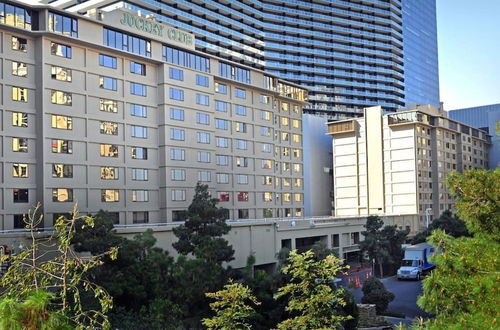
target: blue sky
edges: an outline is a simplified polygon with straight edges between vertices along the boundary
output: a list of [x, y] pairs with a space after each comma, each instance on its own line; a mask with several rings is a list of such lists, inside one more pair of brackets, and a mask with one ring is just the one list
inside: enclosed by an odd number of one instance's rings
[[500, 0], [437, 0], [437, 18], [439, 61], [440, 81], [440, 96], [446, 110], [490, 104], [500, 103]]

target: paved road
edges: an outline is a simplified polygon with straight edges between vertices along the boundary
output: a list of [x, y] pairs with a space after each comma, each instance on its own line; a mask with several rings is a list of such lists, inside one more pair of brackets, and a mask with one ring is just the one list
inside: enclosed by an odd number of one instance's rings
[[[395, 299], [389, 304], [389, 310], [396, 312], [404, 313], [407, 318], [414, 318], [419, 316], [426, 317], [426, 318], [431, 316], [419, 308], [416, 303], [418, 295], [422, 293], [421, 281], [399, 281], [394, 277], [390, 277], [382, 280], [386, 288], [395, 295]], [[361, 302], [362, 293], [361, 289], [353, 289], [352, 291], [358, 303]]]

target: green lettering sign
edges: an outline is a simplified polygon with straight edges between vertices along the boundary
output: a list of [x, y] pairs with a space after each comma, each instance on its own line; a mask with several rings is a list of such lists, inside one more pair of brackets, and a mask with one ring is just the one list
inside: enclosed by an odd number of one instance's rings
[[[165, 26], [159, 23], [137, 16], [132, 15], [128, 13], [123, 13], [123, 17], [120, 21], [121, 24], [137, 29], [137, 30], [146, 32], [159, 37], [164, 37], [164, 32]], [[168, 39], [173, 41], [182, 43], [191, 46], [193, 43], [193, 36], [190, 34], [179, 30], [174, 28], [168, 27], [166, 30], [166, 35]]]

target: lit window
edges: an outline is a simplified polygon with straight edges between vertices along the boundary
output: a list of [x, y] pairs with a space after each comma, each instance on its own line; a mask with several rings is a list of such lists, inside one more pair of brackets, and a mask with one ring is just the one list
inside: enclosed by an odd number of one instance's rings
[[235, 159], [237, 168], [238, 167], [248, 167], [248, 158], [244, 157], [236, 157]]
[[57, 178], [72, 178], [73, 176], [73, 165], [61, 164], [53, 164], [52, 167], [52, 177]]
[[285, 187], [289, 187], [291, 186], [291, 182], [289, 178], [283, 178], [282, 180], [284, 188]]
[[262, 110], [260, 111], [261, 117], [261, 119], [266, 121], [270, 121], [271, 119], [271, 113], [270, 111], [266, 111]]
[[301, 141], [301, 136], [298, 134], [292, 134], [292, 138], [293, 142], [298, 143], [302, 142]]
[[265, 104], [269, 104], [270, 102], [270, 96], [261, 94], [260, 97], [260, 103]]
[[264, 160], [263, 158], [262, 163], [262, 168], [265, 169], [271, 169], [272, 167], [272, 160]]
[[295, 178], [294, 181], [294, 186], [297, 187], [302, 187], [302, 179], [300, 178]]
[[114, 157], [114, 158], [118, 157], [118, 146], [111, 144], [101, 144], [100, 147], [100, 156], [103, 157]]
[[72, 130], [73, 127], [72, 122], [72, 117], [65, 116], [59, 115], [52, 115], [51, 118], [51, 124], [52, 128], [68, 130]]
[[301, 156], [301, 150], [299, 149], [293, 149], [293, 156], [296, 158], [300, 158]]
[[235, 122], [235, 130], [236, 132], [245, 133], [247, 132], [247, 124], [245, 123], [239, 122]]
[[248, 201], [249, 197], [249, 196], [248, 192], [238, 192], [237, 196], [237, 200], [241, 202], [244, 201]]
[[100, 168], [100, 175], [101, 179], [106, 180], [117, 180], [119, 175], [119, 173], [118, 169], [114, 167], [104, 166]]
[[296, 128], [300, 128], [300, 120], [297, 119], [293, 119], [292, 122], [292, 127]]
[[220, 83], [216, 82], [215, 85], [215, 91], [218, 93], [223, 94], [227, 94], [227, 85]]
[[230, 199], [230, 193], [228, 192], [220, 192], [218, 193], [219, 197], [219, 201], [222, 202], [228, 202]]
[[113, 56], [103, 54], [99, 54], [99, 65], [101, 66], [110, 68], [115, 69], [117, 68], [117, 58]]
[[66, 58], [72, 58], [72, 50], [71, 46], [69, 46], [57, 43], [51, 42], [51, 54], [54, 55]]
[[283, 193], [283, 201], [288, 202], [292, 201], [291, 200], [291, 194], [289, 193]]
[[183, 169], [171, 169], [171, 180], [174, 181], [185, 181], [186, 179], [186, 171]]
[[27, 52], [27, 39], [18, 37], [12, 36], [11, 42], [12, 50], [20, 51], [23, 52]]
[[136, 74], [145, 76], [146, 74], [146, 65], [142, 63], [134, 62], [136, 61], [131, 61], [130, 64], [130, 72]]
[[100, 122], [100, 132], [101, 134], [110, 135], [118, 135], [118, 125], [117, 123], [109, 122]]
[[28, 101], [28, 90], [27, 88], [17, 87], [12, 87], [12, 99], [13, 101], [26, 102]]
[[263, 200], [266, 202], [268, 202], [272, 201], [273, 197], [273, 193], [271, 192], [264, 192], [263, 195]]
[[19, 112], [13, 112], [12, 115], [12, 125], [18, 127], [28, 127], [28, 115], [27, 113]]
[[287, 103], [283, 103], [285, 102], [281, 103], [281, 110], [285, 112], [288, 112], [289, 110], [289, 104]]
[[57, 153], [72, 154], [72, 141], [67, 140], [53, 139], [51, 142], [51, 147], [52, 153]]
[[118, 202], [119, 200], [119, 190], [115, 189], [105, 189], [101, 190], [101, 201], [104, 202]]
[[51, 78], [60, 81], [71, 82], [72, 80], [72, 70], [70, 69], [65, 68], [57, 66], [52, 66], [51, 69]]
[[51, 93], [51, 103], [55, 104], [72, 106], [72, 94], [67, 92], [52, 90]]
[[148, 202], [149, 200], [149, 191], [145, 190], [133, 190], [132, 193], [132, 201], [135, 202]]
[[301, 164], [293, 164], [293, 168], [294, 172], [301, 172]]
[[24, 153], [28, 152], [28, 139], [26, 138], [21, 138], [16, 137], [12, 138], [12, 150], [15, 152], [24, 152]]
[[289, 133], [285, 132], [282, 132], [281, 135], [281, 140], [284, 142], [289, 141]]
[[132, 170], [132, 180], [137, 181], [148, 181], [148, 169], [134, 168]]
[[295, 201], [297, 202], [301, 202], [302, 200], [302, 194], [300, 193], [295, 193], [294, 196]]
[[55, 202], [72, 202], [73, 200], [73, 189], [61, 188], [54, 188], [56, 189], [52, 189], [52, 201]]
[[148, 156], [147, 148], [141, 147], [133, 147], [131, 148], [132, 154], [132, 159], [143, 160], [147, 160]]
[[29, 175], [29, 169], [28, 164], [14, 163], [13, 166], [13, 171], [12, 173], [13, 177], [23, 178], [27, 178]]
[[272, 185], [273, 181], [273, 177], [271, 176], [262, 176], [262, 184], [265, 185]]
[[100, 76], [99, 79], [99, 86], [100, 88], [109, 90], [116, 91], [117, 89], [117, 79], [115, 78]]
[[117, 101], [108, 99], [103, 99], [101, 98], [99, 102], [99, 110], [104, 112], [108, 112], [117, 113], [118, 109], [118, 105]]
[[20, 77], [27, 77], [28, 73], [27, 68], [27, 64], [25, 63], [12, 61], [12, 75], [14, 75]]

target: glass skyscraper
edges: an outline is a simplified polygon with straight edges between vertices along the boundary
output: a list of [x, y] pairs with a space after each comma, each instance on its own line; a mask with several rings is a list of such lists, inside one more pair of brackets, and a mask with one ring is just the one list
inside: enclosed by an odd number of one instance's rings
[[[437, 89], [437, 51], [435, 31], [435, 0], [239, 0], [132, 0], [124, 1], [102, 0], [55, 0], [49, 4], [74, 12], [85, 13], [90, 10], [99, 9], [105, 11], [121, 7], [153, 16], [158, 20], [195, 33], [197, 49], [275, 74], [309, 89], [309, 105], [303, 110], [310, 113], [327, 114], [332, 120], [361, 115], [364, 107], [381, 104], [386, 110], [395, 110], [413, 102], [435, 104]], [[411, 63], [405, 63], [405, 53], [412, 59]], [[405, 71], [415, 75], [415, 79], [408, 77]], [[425, 9], [424, 13], [419, 13], [419, 9]]]

